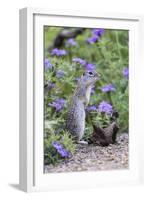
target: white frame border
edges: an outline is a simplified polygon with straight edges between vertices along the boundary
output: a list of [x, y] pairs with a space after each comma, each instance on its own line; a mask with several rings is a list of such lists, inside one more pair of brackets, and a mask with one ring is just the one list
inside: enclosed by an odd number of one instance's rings
[[[63, 188], [61, 185], [45, 186], [38, 186], [34, 185], [34, 173], [33, 169], [34, 157], [34, 146], [33, 137], [34, 139], [33, 126], [34, 121], [33, 117], [34, 105], [33, 101], [34, 89], [34, 78], [33, 80], [34, 72], [33, 67], [34, 61], [33, 56], [33, 43], [34, 39], [33, 34], [33, 26], [34, 28], [33, 20], [33, 16], [37, 14], [42, 15], [64, 16], [77, 17], [94, 18], [98, 18], [120, 20], [129, 20], [138, 22], [138, 40], [139, 40], [139, 36], [142, 36], [143, 28], [143, 17], [139, 15], [137, 17], [136, 15], [120, 14], [104, 13], [98, 12], [98, 14], [93, 12], [69, 11], [56, 11], [45, 9], [38, 9], [26, 8], [21, 10], [20, 11], [20, 177], [20, 189], [27, 192], [36, 191], [42, 191], [58, 189], [65, 189], [65, 184]], [[139, 157], [138, 162], [140, 162], [139, 166], [139, 170], [134, 178], [131, 175], [131, 179], [128, 183], [134, 184], [143, 182], [143, 139], [138, 141], [139, 149]], [[117, 180], [110, 180], [106, 183], [102, 184], [95, 184], [91, 183], [80, 186], [86, 188], [90, 186], [93, 187], [105, 185], [115, 185], [121, 182]], [[142, 49], [143, 51], [143, 39], [138, 42], [138, 49], [139, 47], [138, 55], [141, 60], [143, 54]], [[76, 187], [76, 181], [73, 185], [67, 188], [71, 189], [80, 187], [78, 186]], [[62, 179], [69, 175], [63, 174], [57, 174]], [[82, 177], [85, 183], [85, 173], [81, 172], [80, 175]], [[124, 183], [126, 184], [126, 180], [122, 180], [121, 184]], [[71, 178], [75, 176], [75, 174], [70, 174]], [[96, 172], [92, 172], [94, 178]], [[113, 173], [109, 171], [110, 172], [105, 172], [106, 174]], [[90, 176], [90, 173], [87, 173], [86, 176]], [[125, 171], [124, 176], [128, 175]], [[50, 178], [53, 174], [49, 174]], [[139, 62], [142, 63], [142, 61]]]

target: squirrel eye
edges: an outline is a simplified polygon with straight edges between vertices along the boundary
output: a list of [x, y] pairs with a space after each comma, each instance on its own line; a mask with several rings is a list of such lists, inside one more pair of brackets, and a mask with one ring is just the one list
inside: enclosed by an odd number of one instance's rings
[[92, 75], [90, 76], [94, 75], [93, 72], [89, 72], [89, 75]]

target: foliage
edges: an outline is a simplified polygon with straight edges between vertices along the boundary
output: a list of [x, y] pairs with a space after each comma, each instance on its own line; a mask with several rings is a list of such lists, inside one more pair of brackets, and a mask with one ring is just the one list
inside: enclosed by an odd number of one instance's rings
[[128, 31], [124, 30], [96, 29], [85, 29], [83, 33], [78, 35], [76, 38], [70, 38], [66, 40], [61, 48], [55, 48], [48, 51], [48, 47], [52, 45], [54, 39], [63, 28], [57, 27], [45, 27], [44, 32], [44, 45], [45, 49], [44, 54], [44, 80], [46, 87], [45, 89], [44, 102], [45, 136], [45, 163], [55, 163], [61, 159], [63, 159], [52, 145], [52, 141], [56, 141], [63, 145], [63, 148], [73, 154], [75, 147], [69, 134], [63, 130], [64, 128], [67, 110], [71, 97], [75, 89], [77, 81], [85, 69], [86, 70], [91, 70], [95, 69], [101, 76], [100, 80], [95, 85], [92, 91], [90, 102], [86, 110], [87, 114], [86, 125], [84, 139], [88, 139], [92, 131], [91, 123], [97, 123], [103, 126], [105, 126], [110, 123], [111, 115], [114, 109], [119, 113], [118, 121], [121, 132], [128, 131], [128, 78], [129, 74], [128, 67]]
[[75, 150], [75, 144], [74, 144], [72, 139], [68, 132], [64, 132], [62, 131], [58, 134], [53, 134], [55, 133], [50, 134], [49, 133], [47, 137], [45, 137], [44, 142], [44, 153], [45, 164], [54, 164], [58, 162], [63, 159], [67, 159], [67, 158], [71, 157]]

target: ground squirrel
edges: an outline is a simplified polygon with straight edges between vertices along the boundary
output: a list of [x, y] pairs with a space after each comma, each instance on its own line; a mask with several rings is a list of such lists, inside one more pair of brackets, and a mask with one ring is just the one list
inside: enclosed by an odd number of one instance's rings
[[97, 73], [94, 71], [86, 71], [81, 77], [78, 82], [77, 86], [71, 100], [70, 105], [68, 111], [66, 122], [66, 129], [74, 136], [75, 140], [79, 143], [84, 143], [84, 141], [80, 141], [82, 138], [84, 134], [85, 124], [85, 106], [87, 106], [89, 102], [90, 98], [91, 91], [92, 87], [99, 77]]

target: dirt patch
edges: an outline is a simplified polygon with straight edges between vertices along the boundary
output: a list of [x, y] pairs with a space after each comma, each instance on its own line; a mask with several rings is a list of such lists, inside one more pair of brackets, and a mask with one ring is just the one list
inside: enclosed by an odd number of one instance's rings
[[54, 166], [55, 165], [46, 165], [44, 169], [45, 173], [59, 172], [63, 172], [84, 171], [93, 171], [102, 170], [123, 169], [127, 169], [129, 166], [129, 162], [128, 155], [129, 157], [128, 142], [128, 134], [124, 133], [125, 134], [118, 135], [117, 138], [117, 142], [106, 147], [97, 146], [93, 145], [89, 145], [81, 144], [77, 145], [77, 148], [75, 154], [70, 158]]

